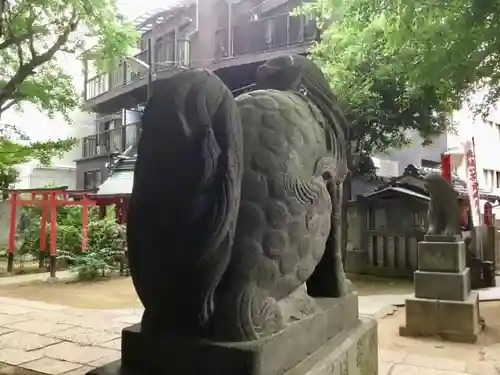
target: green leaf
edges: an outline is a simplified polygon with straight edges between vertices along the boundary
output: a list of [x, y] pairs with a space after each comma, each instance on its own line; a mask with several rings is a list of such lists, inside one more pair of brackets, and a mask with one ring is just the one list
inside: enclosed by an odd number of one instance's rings
[[69, 121], [69, 113], [81, 105], [80, 87], [75, 89], [72, 78], [66, 73], [64, 55], [86, 56], [90, 48], [100, 67], [117, 63], [137, 41], [138, 35], [132, 24], [125, 21], [118, 15], [115, 0], [36, 0], [4, 0], [0, 9], [0, 30], [2, 37], [0, 41], [0, 116], [4, 111], [28, 101], [36, 104], [40, 110], [51, 116], [56, 113], [62, 113]]
[[454, 131], [449, 114], [461, 107], [464, 100], [472, 91], [486, 87], [488, 94], [477, 110], [484, 116], [488, 115], [492, 104], [500, 97], [500, 56], [498, 52], [500, 45], [500, 3], [494, 2], [455, 0], [444, 1], [430, 0], [402, 0], [396, 1], [374, 0], [314, 0], [299, 12], [314, 12], [323, 25], [321, 41], [315, 44], [311, 51], [311, 58], [321, 67], [328, 78], [334, 91], [342, 101], [346, 114], [353, 125], [351, 139], [356, 141], [354, 155], [386, 152], [394, 148], [407, 147], [410, 143], [409, 135], [416, 131], [421, 135], [424, 145], [429, 145], [438, 135]]

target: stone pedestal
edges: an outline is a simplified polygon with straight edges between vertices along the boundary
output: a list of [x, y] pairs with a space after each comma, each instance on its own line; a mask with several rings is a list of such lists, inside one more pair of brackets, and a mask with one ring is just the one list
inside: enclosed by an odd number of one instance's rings
[[457, 236], [425, 236], [424, 241], [419, 243], [418, 254], [418, 269], [415, 273], [414, 281], [415, 285], [415, 298], [406, 299], [406, 325], [399, 328], [401, 336], [439, 336], [447, 340], [461, 342], [476, 342], [480, 328], [479, 319], [479, 301], [477, 292], [471, 292], [470, 270], [466, 266], [466, 250], [464, 242]]
[[174, 338], [151, 338], [141, 333], [140, 324], [124, 329], [122, 336], [122, 359], [88, 373], [88, 375], [138, 375], [143, 374], [166, 375], [233, 375], [237, 374], [256, 375], [338, 375], [346, 374], [367, 375], [377, 374], [377, 334], [375, 321], [358, 319], [358, 300], [356, 294], [345, 298], [335, 299], [317, 299], [318, 303], [323, 307], [322, 311], [302, 320], [292, 323], [279, 333], [261, 340], [241, 343], [224, 343], [205, 340], [194, 340]]

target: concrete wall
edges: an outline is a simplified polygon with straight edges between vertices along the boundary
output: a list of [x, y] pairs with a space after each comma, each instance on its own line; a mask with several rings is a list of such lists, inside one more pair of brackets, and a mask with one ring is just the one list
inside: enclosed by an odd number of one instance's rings
[[76, 189], [76, 168], [57, 168], [53, 167], [47, 168], [40, 167], [42, 168], [35, 168], [30, 176], [30, 188], [38, 188], [50, 185], [68, 186], [69, 189]]

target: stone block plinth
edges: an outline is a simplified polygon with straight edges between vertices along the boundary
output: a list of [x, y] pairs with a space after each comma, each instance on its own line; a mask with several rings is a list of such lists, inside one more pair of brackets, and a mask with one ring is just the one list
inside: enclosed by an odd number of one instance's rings
[[139, 324], [124, 329], [122, 335], [122, 359], [92, 371], [87, 375], [141, 375], [145, 374], [164, 375], [233, 375], [237, 374], [256, 375], [308, 375], [377, 374], [377, 338], [376, 323], [372, 320], [358, 319], [358, 300], [356, 294], [341, 298], [321, 298], [315, 299], [323, 310], [299, 321], [292, 322], [282, 331], [269, 337], [247, 342], [230, 343], [175, 337], [153, 337], [142, 332]]
[[415, 296], [417, 298], [442, 299], [443, 300], [462, 301], [466, 300], [470, 292], [470, 270], [467, 268], [458, 273], [431, 272], [425, 271], [416, 271], [414, 274]]
[[438, 336], [443, 339], [456, 342], [473, 343], [477, 341], [480, 329], [479, 314], [479, 301], [477, 292], [471, 292], [465, 301], [457, 301], [411, 298], [406, 300], [406, 325], [400, 327], [399, 332], [401, 336], [423, 337], [428, 336]]
[[462, 272], [466, 267], [466, 248], [464, 242], [429, 242], [425, 241], [418, 244], [418, 268], [420, 271], [443, 272]]
[[[357, 325], [350, 329], [342, 332], [328, 341], [298, 364], [290, 369], [274, 373], [274, 375], [343, 375], [348, 374], [365, 375], [378, 375], [378, 367], [377, 325], [375, 319], [360, 319]], [[125, 368], [121, 360], [119, 360], [91, 371], [86, 375], [144, 375], [179, 374], [175, 372], [155, 373], [147, 372], [142, 369]], [[188, 375], [233, 375], [241, 373], [222, 372], [218, 373], [205, 370]], [[191, 359], [192, 363], [200, 360], [196, 357]], [[256, 367], [251, 373], [260, 371]]]
[[460, 236], [444, 236], [426, 235], [423, 242], [419, 242], [418, 255], [418, 269], [414, 274], [415, 298], [406, 299], [406, 324], [400, 328], [400, 336], [439, 336], [444, 339], [459, 342], [476, 342], [480, 331], [478, 294], [471, 291], [471, 276], [470, 269], [466, 267], [466, 250], [464, 242], [460, 240]]

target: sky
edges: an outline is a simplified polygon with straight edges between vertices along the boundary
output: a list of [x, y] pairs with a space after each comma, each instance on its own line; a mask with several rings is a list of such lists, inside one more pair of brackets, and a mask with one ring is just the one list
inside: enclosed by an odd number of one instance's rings
[[144, 13], [154, 9], [159, 9], [168, 8], [180, 2], [180, 0], [121, 0], [117, 0], [118, 7], [120, 12], [121, 13], [132, 20]]

